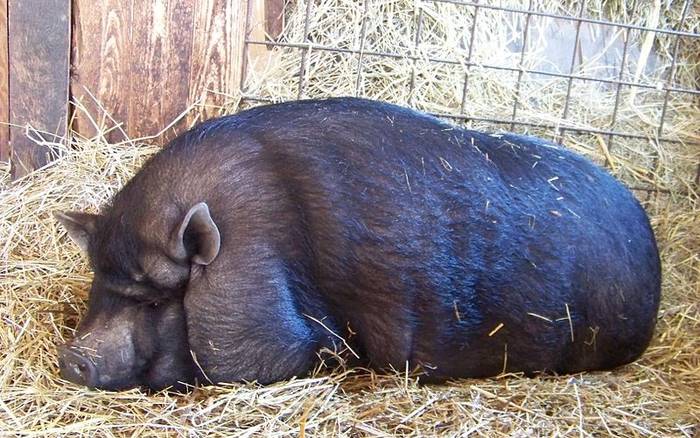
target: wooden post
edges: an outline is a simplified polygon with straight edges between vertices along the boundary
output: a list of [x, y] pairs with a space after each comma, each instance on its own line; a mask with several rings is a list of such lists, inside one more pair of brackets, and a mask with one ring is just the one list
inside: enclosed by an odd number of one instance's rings
[[[128, 60], [131, 55], [129, 40], [131, 21], [131, 11], [127, 2], [116, 0], [91, 1], [87, 0], [72, 0], [72, 61], [70, 82], [71, 86], [72, 101], [77, 102], [71, 128], [84, 137], [93, 138], [98, 131], [103, 132], [108, 128], [114, 128], [114, 120], [125, 123], [128, 112], [128, 97], [130, 92], [131, 80]], [[105, 138], [110, 141], [124, 140], [123, 132], [117, 128], [109, 131]], [[105, 107], [109, 117], [101, 110], [100, 105]]]
[[39, 146], [26, 136], [24, 127], [28, 125], [47, 134], [40, 134], [44, 140], [53, 141], [66, 136], [67, 120], [70, 25], [69, 15], [70, 7], [70, 0], [8, 0], [9, 80], [9, 122], [20, 127], [10, 127], [11, 160], [12, 178], [18, 178], [48, 162], [51, 152], [47, 147]]
[[[248, 5], [246, 39], [257, 42], [276, 41], [283, 30], [284, 22], [284, 0], [250, 0]], [[272, 45], [248, 44], [244, 55], [241, 88], [245, 88], [245, 80], [249, 74], [255, 75], [256, 70], [263, 69], [266, 67], [267, 63], [272, 62]]]
[[[205, 105], [204, 117], [210, 117], [219, 113], [220, 106], [228, 98], [236, 96], [239, 92], [242, 70], [243, 52], [245, 37], [245, 26], [246, 14], [249, 0], [232, 1], [216, 0], [209, 5], [199, 4], [195, 12], [194, 37], [190, 75], [190, 102], [200, 101]], [[215, 91], [214, 95], [208, 91]]]
[[0, 162], [5, 162], [9, 161], [10, 152], [9, 135], [9, 74], [8, 51], [8, 33], [7, 0], [0, 0]]
[[284, 0], [265, 0], [265, 31], [268, 37], [272, 40], [276, 40], [283, 31], [284, 23]]

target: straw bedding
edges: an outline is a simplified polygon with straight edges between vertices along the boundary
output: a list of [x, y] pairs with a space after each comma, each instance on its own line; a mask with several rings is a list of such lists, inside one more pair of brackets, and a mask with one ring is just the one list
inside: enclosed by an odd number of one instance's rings
[[[461, 381], [443, 385], [418, 386], [415, 378], [400, 371], [384, 377], [365, 370], [321, 370], [309, 378], [263, 387], [252, 384], [198, 389], [183, 397], [166, 393], [148, 395], [137, 390], [115, 393], [85, 390], [58, 379], [55, 345], [70, 338], [82, 312], [91, 277], [87, 264], [50, 215], [53, 210], [76, 209], [97, 210], [157, 148], [151, 145], [107, 144], [100, 135], [89, 140], [75, 136], [62, 145], [46, 144], [62, 153], [60, 160], [13, 184], [6, 166], [0, 169], [0, 340], [3, 352], [0, 364], [0, 434], [35, 435], [79, 434], [109, 436], [217, 435], [298, 436], [451, 435], [512, 436], [555, 435], [698, 436], [700, 417], [700, 211], [694, 174], [700, 156], [698, 124], [700, 117], [697, 98], [672, 97], [665, 132], [682, 143], [658, 145], [650, 140], [615, 140], [613, 147], [598, 135], [566, 136], [567, 145], [602, 163], [607, 156], [614, 174], [632, 186], [652, 184], [669, 191], [668, 195], [636, 191], [650, 214], [659, 242], [664, 270], [663, 296], [656, 337], [646, 354], [637, 362], [609, 372], [584, 373], [571, 376], [528, 378], [513, 376]], [[426, 62], [365, 56], [360, 81], [361, 94], [439, 113], [460, 110], [464, 72], [463, 66], [433, 66]], [[368, 9], [366, 49], [410, 53], [417, 9], [412, 1], [380, 1]], [[244, 93], [273, 100], [297, 98], [299, 54], [291, 49], [276, 49], [262, 62], [251, 65]], [[313, 51], [307, 55], [305, 96], [354, 94], [359, 57]], [[348, 0], [322, 0], [314, 5], [310, 29], [316, 44], [355, 47], [363, 13]], [[426, 4], [420, 56], [461, 56], [464, 49], [453, 37], [456, 32], [467, 32], [472, 15], [454, 6]], [[512, 75], [471, 68], [466, 114], [509, 116], [516, 85]], [[520, 90], [519, 120], [559, 123], [567, 81], [527, 77]], [[573, 83], [570, 119], [581, 126], [608, 127], [615, 89], [581, 81]], [[625, 90], [622, 94], [617, 128], [653, 136], [661, 99], [659, 93]], [[479, 22], [489, 23], [489, 36], [477, 32], [473, 57], [498, 57], [503, 64], [520, 58], [519, 50], [506, 49], [517, 19], [485, 11]], [[685, 87], [698, 88], [698, 46], [694, 39], [680, 47], [677, 81]], [[649, 15], [623, 9], [622, 3], [589, 1], [589, 14], [648, 25]], [[640, 72], [640, 79], [666, 73], [672, 40], [659, 37], [652, 45], [658, 69]], [[301, 41], [304, 5], [300, 2], [288, 15], [282, 41]], [[672, 26], [678, 21], [679, 9], [664, 9], [653, 25]], [[557, 12], [576, 11], [573, 4], [558, 7], [543, 1], [536, 6]], [[526, 52], [524, 64], [537, 62], [537, 46]], [[685, 30], [698, 30], [698, 15], [692, 13]], [[644, 35], [633, 35], [634, 40], [643, 53]], [[229, 110], [234, 110], [241, 96], [232, 96]], [[415, 93], [408, 92], [412, 74], [415, 78]]]

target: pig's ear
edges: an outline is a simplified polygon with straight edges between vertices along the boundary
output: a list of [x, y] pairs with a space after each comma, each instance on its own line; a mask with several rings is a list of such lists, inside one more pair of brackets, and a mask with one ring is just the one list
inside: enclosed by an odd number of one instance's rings
[[197, 264], [204, 265], [210, 264], [218, 255], [220, 248], [220, 234], [218, 228], [211, 217], [207, 204], [202, 202], [195, 205], [187, 212], [182, 221], [176, 229], [172, 237], [171, 244], [171, 250], [174, 257], [181, 259], [188, 259]]
[[80, 248], [83, 252], [87, 252], [88, 244], [90, 236], [95, 232], [98, 215], [80, 212], [61, 212], [57, 211], [52, 214], [66, 230], [69, 236]]

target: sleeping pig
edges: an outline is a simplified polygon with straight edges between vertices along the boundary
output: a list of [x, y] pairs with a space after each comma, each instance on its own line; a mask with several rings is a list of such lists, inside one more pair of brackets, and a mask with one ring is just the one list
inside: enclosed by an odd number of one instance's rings
[[322, 349], [351, 352], [357, 363], [377, 370], [414, 369], [426, 383], [456, 378], [493, 376], [503, 372], [562, 373], [608, 369], [633, 361], [643, 353], [652, 335], [660, 297], [660, 262], [648, 217], [630, 192], [606, 172], [578, 155], [540, 139], [510, 134], [493, 135], [462, 129], [416, 111], [364, 99], [340, 98], [263, 106], [203, 123], [183, 134], [150, 159], [100, 214], [69, 212], [55, 214], [73, 240], [87, 253], [94, 273], [87, 310], [73, 340], [58, 348], [61, 376], [80, 385], [116, 390], [138, 386], [157, 389], [194, 383], [254, 381], [264, 384], [303, 375], [315, 367]]

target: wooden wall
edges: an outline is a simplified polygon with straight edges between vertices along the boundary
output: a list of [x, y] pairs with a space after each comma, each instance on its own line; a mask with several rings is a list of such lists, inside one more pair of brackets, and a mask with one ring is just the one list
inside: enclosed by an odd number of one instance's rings
[[[51, 160], [50, 148], [38, 145], [24, 134], [28, 125], [43, 133], [43, 138], [49, 142], [65, 136], [68, 129], [87, 137], [110, 127], [106, 138], [111, 142], [156, 135], [180, 114], [195, 103], [205, 104], [202, 116], [211, 117], [228, 96], [236, 96], [240, 90], [246, 33], [258, 40], [281, 33], [284, 0], [82, 0], [0, 0], [0, 58], [0, 161], [10, 159], [13, 177], [20, 177]], [[181, 131], [188, 121], [184, 120], [158, 138], [165, 141]], [[258, 47], [253, 55], [261, 56]]]
[[9, 159], [9, 127], [7, 124], [9, 121], [9, 78], [8, 47], [8, 32], [3, 30], [8, 30], [7, 4], [7, 0], [0, 0], [0, 161], [7, 162]]

